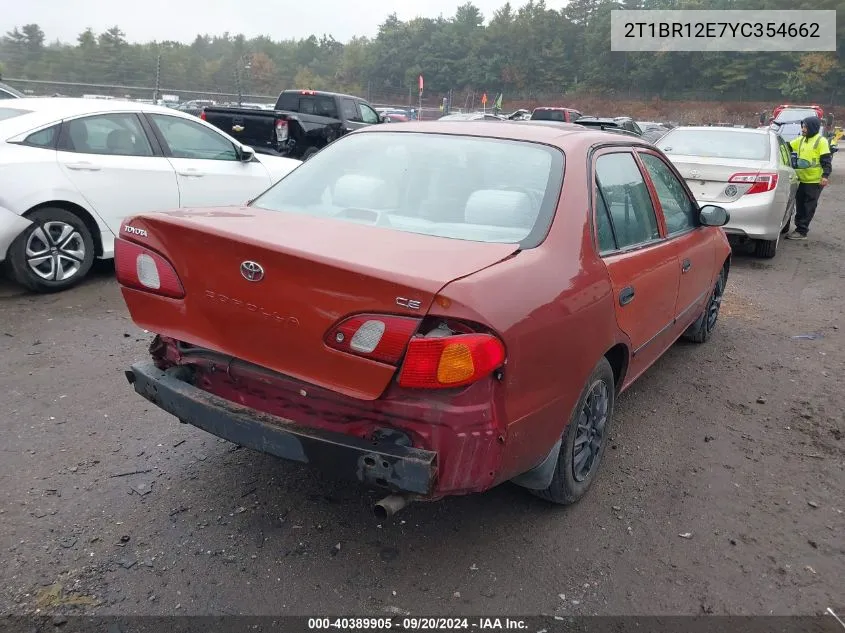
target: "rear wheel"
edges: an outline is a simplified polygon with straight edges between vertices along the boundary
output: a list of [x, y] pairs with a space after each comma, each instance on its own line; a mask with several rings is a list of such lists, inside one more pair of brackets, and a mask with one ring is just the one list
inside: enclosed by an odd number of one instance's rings
[[615, 387], [613, 370], [604, 356], [595, 367], [565, 429], [560, 448], [557, 466], [551, 483], [547, 489], [532, 493], [556, 504], [567, 505], [574, 503], [584, 496], [595, 478], [608, 442], [615, 402]]
[[768, 258], [773, 258], [776, 254], [779, 245], [780, 235], [774, 240], [756, 240], [755, 245], [755, 254], [757, 257]]
[[703, 343], [709, 340], [715, 327], [719, 314], [722, 299], [726, 282], [724, 267], [720, 272], [704, 310], [697, 320], [687, 329], [683, 336], [687, 340], [697, 343]]
[[302, 156], [302, 161], [306, 161], [319, 151], [318, 148], [311, 146], [313, 147], [308, 147], [305, 151]]
[[37, 210], [25, 217], [33, 222], [13, 243], [9, 250], [8, 262], [12, 276], [17, 282], [31, 290], [44, 293], [61, 291], [70, 288], [85, 277], [93, 264], [94, 254], [94, 243], [90, 232], [83, 221], [73, 213], [61, 208], [47, 207]]

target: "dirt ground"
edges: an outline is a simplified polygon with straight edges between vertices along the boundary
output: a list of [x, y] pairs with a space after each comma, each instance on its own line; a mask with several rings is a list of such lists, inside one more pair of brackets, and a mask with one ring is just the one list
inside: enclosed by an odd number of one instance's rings
[[26, 296], [10, 285], [0, 286], [0, 375], [2, 450], [0, 465], [0, 609], [2, 613], [193, 614], [588, 614], [809, 614], [845, 608], [845, 395], [838, 386], [845, 366], [845, 177], [837, 173], [825, 194], [808, 243], [785, 242], [774, 261], [737, 253], [716, 335], [706, 346], [677, 344], [618, 402], [616, 435], [597, 483], [582, 502], [568, 509], [551, 507], [508, 484], [486, 494], [412, 506], [382, 525], [370, 513], [376, 496], [353, 484], [333, 481], [309, 469], [237, 448], [163, 414], [133, 392], [122, 372], [133, 361], [144, 358], [150, 336], [130, 323], [108, 265], [80, 288], [54, 296]]

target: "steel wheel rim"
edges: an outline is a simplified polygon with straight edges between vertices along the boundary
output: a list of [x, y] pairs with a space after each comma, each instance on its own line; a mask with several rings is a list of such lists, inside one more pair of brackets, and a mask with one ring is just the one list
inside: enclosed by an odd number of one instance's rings
[[598, 463], [605, 437], [605, 433], [609, 411], [610, 398], [608, 385], [604, 381], [600, 380], [592, 384], [578, 417], [575, 438], [573, 444], [573, 476], [576, 481], [581, 482], [587, 479], [593, 471]]
[[723, 275], [720, 274], [708, 305], [707, 314], [707, 326], [708, 332], [714, 328], [718, 318], [723, 292]]
[[43, 280], [57, 282], [66, 281], [78, 273], [81, 268], [86, 256], [86, 249], [84, 241], [81, 235], [72, 225], [59, 221], [48, 221], [37, 226], [30, 234], [27, 240], [25, 251], [26, 262], [32, 272]]

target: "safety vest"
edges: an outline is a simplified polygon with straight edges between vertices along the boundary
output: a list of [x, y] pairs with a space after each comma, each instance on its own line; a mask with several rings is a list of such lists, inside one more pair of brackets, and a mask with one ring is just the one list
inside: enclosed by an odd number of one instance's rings
[[820, 157], [824, 154], [830, 154], [828, 140], [818, 133], [814, 139], [806, 139], [803, 135], [798, 138], [792, 140], [790, 144], [792, 148], [798, 155], [798, 166], [795, 171], [801, 183], [811, 184], [820, 183], [823, 172], [820, 161]]

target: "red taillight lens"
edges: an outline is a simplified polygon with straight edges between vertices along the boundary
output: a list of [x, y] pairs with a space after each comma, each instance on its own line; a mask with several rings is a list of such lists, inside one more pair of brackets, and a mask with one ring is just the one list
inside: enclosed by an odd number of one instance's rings
[[206, 113], [204, 109], [203, 109], [200, 114], [200, 119], [204, 121], [206, 121]]
[[280, 142], [287, 140], [288, 136], [288, 121], [281, 119], [276, 119], [275, 123], [275, 127], [277, 139]]
[[127, 287], [173, 298], [183, 298], [185, 294], [184, 289], [173, 266], [163, 257], [150, 249], [122, 239], [115, 239], [115, 261], [116, 277], [119, 284]]
[[330, 348], [390, 364], [398, 364], [413, 334], [418, 330], [421, 320], [416, 318], [374, 314], [359, 314], [346, 319], [330, 330], [326, 336], [325, 342]]
[[401, 386], [411, 388], [445, 388], [463, 386], [474, 382], [487, 375], [502, 365], [505, 359], [505, 350], [501, 340], [489, 334], [461, 334], [452, 336], [432, 338], [415, 338], [410, 341], [400, 372], [398, 381]]
[[749, 190], [745, 192], [745, 195], [768, 192], [774, 190], [778, 181], [778, 174], [774, 173], [738, 173], [730, 177], [729, 182], [735, 184], [751, 184]]

